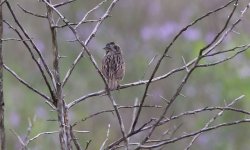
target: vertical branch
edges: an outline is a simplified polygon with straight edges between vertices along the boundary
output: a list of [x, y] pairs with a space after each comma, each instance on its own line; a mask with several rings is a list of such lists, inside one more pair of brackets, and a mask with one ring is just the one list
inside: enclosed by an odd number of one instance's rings
[[[1, 150], [5, 150], [6, 149], [5, 144], [5, 136], [4, 119], [4, 106], [3, 89], [3, 64], [2, 49], [2, 45], [3, 29], [3, 22], [2, 9], [2, 5], [0, 7], [0, 39], [1, 37], [0, 44], [0, 148]], [[2, 0], [1, 3], [2, 4]]]
[[[75, 35], [76, 39], [83, 48], [87, 54], [90, 60], [94, 66], [96, 70], [100, 76], [103, 80], [105, 84], [106, 87], [108, 87], [108, 86], [107, 82], [105, 78], [101, 72], [101, 70], [99, 69], [97, 64], [93, 56], [90, 52], [86, 45], [83, 41], [81, 41], [79, 36], [76, 30], [69, 25], [69, 22], [52, 4], [45, 0], [43, 0], [47, 5], [48, 8], [55, 11], [55, 13], [57, 13], [62, 20], [69, 28], [73, 33]], [[122, 135], [125, 140], [126, 147], [128, 144], [127, 139], [126, 137], [124, 124], [121, 116], [117, 107], [117, 105], [109, 90], [109, 88], [105, 88], [107, 89], [106, 91], [109, 98], [112, 103], [113, 106], [117, 116], [119, 123]], [[106, 14], [108, 14], [114, 6], [118, 1], [119, 0], [113, 0], [113, 1], [110, 5], [107, 11], [106, 10]], [[90, 38], [92, 37], [91, 35]], [[67, 108], [68, 110], [68, 105]], [[95, 30], [97, 30], [96, 28]], [[63, 87], [63, 84], [62, 85]]]
[[[53, 17], [53, 10], [49, 7], [47, 6], [48, 21], [49, 21], [51, 33], [52, 41], [52, 49], [54, 58], [53, 61], [53, 72], [55, 79], [56, 84], [55, 97], [53, 101], [56, 107], [57, 107], [58, 115], [58, 119], [60, 127], [59, 134], [60, 143], [61, 147], [62, 150], [70, 150], [72, 149], [70, 141], [71, 140], [70, 135], [70, 129], [68, 121], [68, 110], [66, 106], [65, 102], [63, 98], [62, 89], [62, 85], [60, 77], [59, 60], [59, 52], [57, 40], [57, 32], [55, 27], [55, 23]], [[49, 0], [47, 0], [48, 4], [52, 2]]]

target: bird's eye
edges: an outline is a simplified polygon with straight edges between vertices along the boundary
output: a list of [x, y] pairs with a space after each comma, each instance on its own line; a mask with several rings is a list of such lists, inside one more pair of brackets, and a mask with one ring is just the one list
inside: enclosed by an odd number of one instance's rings
[[115, 50], [118, 50], [119, 48], [116, 44], [114, 47]]

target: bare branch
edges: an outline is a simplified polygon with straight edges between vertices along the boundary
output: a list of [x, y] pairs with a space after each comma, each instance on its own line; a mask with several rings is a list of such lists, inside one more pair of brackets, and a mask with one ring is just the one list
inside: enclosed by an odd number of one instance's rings
[[3, 35], [3, 13], [2, 6], [3, 2], [6, 2], [3, 0], [3, 1], [1, 0], [0, 11], [0, 42], [0, 149], [2, 150], [6, 150], [6, 141], [5, 143], [6, 138], [4, 122], [5, 115], [4, 117], [5, 112], [4, 110], [5, 104], [3, 94], [4, 94], [3, 91], [3, 52], [2, 54], [3, 48], [3, 39], [2, 41]]
[[[235, 10], [236, 5], [237, 6], [236, 4], [231, 14], [230, 13], [229, 21], [228, 19], [223, 29], [218, 34], [210, 44], [202, 49], [201, 50], [199, 56], [200, 57], [198, 57], [194, 60], [190, 61], [190, 64], [193, 64], [195, 61], [195, 65], [192, 67], [191, 71], [198, 66], [198, 61], [196, 60], [198, 60], [205, 56], [205, 54], [206, 54], [212, 51], [215, 47], [219, 45], [228, 34], [229, 32], [233, 30], [233, 29], [241, 20], [241, 18], [239, 18], [227, 31], [226, 28], [228, 25], [230, 19]], [[188, 73], [187, 75], [184, 79], [181, 85], [177, 91], [177, 93], [173, 96], [178, 96], [180, 91], [179, 89], [181, 89], [185, 83], [186, 80], [188, 76]], [[114, 143], [109, 146], [110, 147], [114, 146], [115, 143]], [[185, 66], [188, 66], [186, 65], [181, 69], [185, 69]], [[150, 137], [151, 136], [147, 136], [146, 139]], [[222, 36], [219, 38], [219, 36], [222, 34]], [[216, 41], [218, 38], [220, 39], [216, 42]], [[151, 131], [153, 131], [153, 128], [151, 128]], [[163, 117], [165, 115], [162, 115], [162, 119]], [[222, 33], [224, 32], [225, 30], [225, 33], [223, 34]], [[166, 106], [169, 107], [169, 105]], [[211, 44], [214, 43], [213, 45]], [[172, 101], [171, 99], [170, 102]], [[160, 120], [159, 118], [158, 121]], [[156, 122], [155, 125], [157, 124]], [[163, 114], [165, 114], [164, 112]]]
[[[54, 80], [52, 74], [42, 55], [40, 51], [36, 46], [33, 41], [26, 32], [19, 22], [12, 9], [8, 1], [6, 0], [6, 2], [7, 6], [11, 13], [13, 17], [15, 22], [24, 34], [27, 39], [30, 39], [30, 41], [34, 49], [37, 53], [42, 61], [42, 63], [46, 70], [53, 82]], [[49, 82], [42, 67], [35, 57], [34, 54], [26, 41], [23, 41], [24, 46], [25, 45], [29, 52], [32, 58], [36, 64], [39, 69], [46, 84], [52, 97], [54, 97], [54, 94]], [[8, 22], [4, 21], [6, 24], [18, 34], [19, 38], [23, 40], [23, 37], [21, 35], [18, 30], [11, 26]]]
[[[132, 118], [131, 124], [130, 128], [129, 133], [132, 132], [133, 128], [133, 122], [135, 121], [136, 117], [136, 112], [139, 110], [137, 108], [139, 107], [134, 107]], [[139, 103], [138, 97], [137, 99], [136, 97], [134, 104], [134, 106], [137, 106]]]
[[24, 80], [14, 72], [14, 71], [4, 64], [5, 65], [3, 65], [6, 70], [10, 73], [20, 82], [33, 91], [45, 99], [50, 100], [50, 98], [41, 92], [40, 92], [36, 89], [34, 88], [30, 85]]
[[0, 6], [2, 6], [6, 1], [7, 0], [1, 0]]
[[221, 54], [232, 52], [236, 51], [238, 49], [245, 49], [246, 47], [246, 49], [250, 47], [250, 44], [246, 44], [248, 45], [243, 45], [234, 47], [230, 49], [216, 52], [209, 54], [204, 55], [204, 57], [210, 57], [215, 56]]
[[91, 140], [89, 140], [86, 144], [85, 150], [87, 150], [91, 142]]
[[[246, 115], [250, 115], [250, 112], [239, 109], [234, 108], [230, 107], [204, 107], [206, 108], [202, 108], [190, 111], [187, 111], [174, 116], [172, 116], [169, 118], [163, 120], [156, 126], [160, 126], [165, 124], [169, 122], [180, 118], [183, 117], [191, 115], [198, 115], [200, 113], [207, 111], [212, 111], [221, 110], [231, 111], [244, 114]], [[144, 124], [138, 129], [133, 132], [132, 132], [127, 135], [127, 139], [128, 138], [140, 132], [151, 129], [154, 125], [152, 125]], [[125, 139], [121, 138], [119, 139], [111, 144], [110, 144], [108, 148], [114, 147], [114, 146], [119, 144], [119, 143]], [[168, 138], [167, 140], [169, 140]], [[146, 126], [147, 125], [149, 126]]]
[[30, 15], [41, 18], [47, 18], [47, 16], [45, 15], [36, 14], [32, 12], [27, 10], [24, 8], [19, 4], [17, 4], [17, 5], [21, 10]]
[[[6, 0], [7, 7], [8, 7], [15, 22], [21, 30], [27, 39], [30, 39], [30, 43], [31, 43], [33, 48], [39, 56], [40, 60], [41, 58], [42, 63], [51, 79], [53, 80], [51, 81], [54, 81], [52, 73], [47, 64], [41, 52], [38, 47], [37, 47], [32, 39], [27, 33], [20, 23], [13, 11], [8, 1]], [[23, 40], [23, 38], [19, 32], [18, 30], [13, 27], [6, 21], [4, 21], [7, 25], [17, 33], [19, 37]], [[34, 55], [27, 43], [24, 41], [23, 43], [27, 48], [33, 59], [34, 56], [32, 55]], [[41, 70], [39, 66], [38, 66], [43, 76], [44, 73], [42, 69]], [[45, 82], [48, 84], [49, 86], [49, 82]], [[51, 89], [50, 87], [47, 88]], [[52, 93], [51, 93], [52, 95], [54, 94]], [[39, 65], [38, 63], [37, 65]]]
[[15, 130], [11, 129], [9, 130], [16, 136], [23, 147], [26, 148], [26, 145], [22, 139], [17, 133]]
[[55, 109], [55, 108], [51, 102], [51, 98], [46, 95], [43, 93], [39, 91], [33, 87], [19, 76], [11, 69], [7, 66], [5, 64], [3, 65], [6, 70], [13, 76], [21, 83], [31, 90], [32, 91], [44, 98], [46, 103], [52, 108]]
[[[102, 23], [102, 21], [98, 22], [94, 29], [90, 35], [84, 43], [80, 40], [80, 38], [78, 34], [74, 28], [68, 24], [69, 22], [70, 21], [66, 20], [64, 16], [52, 5], [45, 0], [42, 1], [47, 4], [47, 6], [54, 10], [69, 28], [72, 31], [76, 38], [79, 43], [83, 48], [87, 54], [90, 60], [98, 73], [104, 82], [105, 84], [107, 94], [109, 98], [112, 103], [112, 107], [113, 106], [118, 119], [118, 120], [123, 137], [125, 137], [125, 131], [124, 126], [121, 115], [120, 114], [118, 108], [117, 110], [117, 105], [109, 90], [107, 82], [105, 78], [98, 67], [98, 66], [94, 58], [90, 52], [86, 45], [87, 45], [90, 40], [93, 37], [101, 23]], [[102, 20], [104, 20], [108, 15], [108, 14], [114, 6], [118, 1], [119, 0], [113, 0], [113, 1], [110, 5], [105, 14], [103, 15]], [[127, 143], [127, 140], [124, 141]], [[80, 56], [81, 58], [81, 55]]]
[[[83, 55], [84, 51], [84, 49], [87, 53], [92, 63], [94, 64], [96, 70], [97, 69], [98, 71], [98, 68], [96, 64], [96, 62], [93, 57], [88, 51], [86, 48], [86, 47], [91, 40], [95, 35], [100, 26], [109, 15], [115, 5], [118, 1], [119, 0], [113, 0], [113, 1], [108, 8], [104, 14], [97, 23], [92, 31], [92, 32], [89, 36], [85, 41], [84, 43], [80, 40], [78, 35], [76, 33], [75, 29], [71, 29], [72, 31], [75, 35], [78, 42], [83, 46], [83, 50], [79, 53], [77, 57], [74, 61], [71, 67], [67, 72], [64, 78], [63, 82], [63, 86], [65, 85], [69, 78], [75, 67], [78, 63]], [[102, 76], [100, 71], [97, 72]], [[102, 78], [104, 80], [105, 80], [103, 76]], [[60, 17], [63, 18], [63, 16]]]
[[70, 133], [73, 141], [77, 150], [82, 150], [82, 149], [79, 143], [78, 142], [78, 141], [73, 132], [72, 126], [70, 126]]
[[245, 48], [239, 51], [238, 51], [234, 54], [233, 55], [226, 58], [218, 61], [216, 62], [205, 64], [200, 64], [196, 66], [198, 67], [205, 67], [214, 66], [219, 64], [224, 63], [224, 62], [234, 58], [235, 57], [243, 52], [244, 52], [250, 48], [250, 46], [249, 46]]
[[70, 0], [68, 1], [63, 2], [56, 4], [54, 4], [54, 6], [55, 8], [63, 6], [76, 1], [77, 0]]
[[62, 150], [71, 150], [72, 148], [71, 141], [72, 137], [71, 137], [68, 114], [68, 110], [65, 103], [63, 96], [62, 82], [61, 82], [59, 66], [59, 50], [57, 40], [57, 31], [55, 27], [54, 29], [54, 24], [56, 24], [53, 15], [54, 9], [53, 9], [48, 5], [51, 5], [51, 0], [45, 0], [46, 4], [50, 4], [45, 6], [47, 6], [47, 10], [49, 25], [50, 25], [51, 37], [53, 56], [53, 72], [56, 86], [55, 91], [55, 97], [53, 100], [54, 104], [57, 108], [57, 113], [60, 130], [59, 128], [59, 135], [60, 145]]
[[30, 41], [30, 39], [23, 39], [25, 40], [14, 38], [4, 38], [6, 39], [2, 39], [2, 41], [22, 41], [20, 42], [26, 41]]
[[[224, 110], [221, 111], [214, 116], [214, 117], [210, 119], [202, 129], [203, 130], [207, 128], [219, 117], [224, 113]], [[202, 133], [198, 133], [200, 134], [197, 134], [194, 136], [189, 144], [185, 149], [185, 150], [189, 150], [195, 141]], [[242, 99], [243, 97], [244, 99], [244, 95], [241, 95], [241, 96], [232, 101], [231, 103], [224, 107], [230, 107], [236, 103], [237, 101]]]
[[[158, 61], [151, 75], [144, 91], [144, 93], [140, 103], [141, 106], [143, 105], [146, 98], [147, 93], [150, 85], [161, 63], [164, 58], [167, 54], [170, 49], [175, 42], [180, 36], [185, 31], [190, 27], [194, 25], [201, 20], [214, 13], [230, 5], [233, 1], [230, 1], [230, 2], [223, 6], [215, 10], [208, 13], [197, 19], [185, 27], [180, 30], [178, 34], [177, 34], [166, 48], [162, 55]], [[177, 89], [176, 93], [173, 97], [173, 100], [170, 100], [170, 103], [167, 106], [167, 110], [170, 106], [172, 102], [171, 101], [174, 101], [175, 97], [177, 97], [179, 94], [182, 88], [185, 84], [187, 80], [191, 74], [195, 67], [194, 67], [190, 69], [179, 88]], [[140, 107], [138, 110], [135, 121], [133, 124], [132, 131], [134, 130], [139, 118], [142, 108]], [[209, 44], [201, 50], [199, 55], [202, 55], [202, 52], [207, 49], [214, 41], [216, 41], [220, 34], [218, 34], [211, 43], [211, 44]], [[223, 29], [226, 27], [227, 27], [229, 21], [227, 21]], [[197, 64], [199, 60], [199, 57], [196, 61]], [[230, 20], [231, 17], [230, 16], [228, 20]], [[187, 67], [185, 64], [185, 68]], [[163, 116], [159, 118], [161, 118], [164, 116], [162, 115]], [[149, 137], [145, 138], [148, 139]], [[221, 34], [223, 30], [222, 29]], [[151, 133], [153, 131], [152, 129]], [[234, 12], [235, 8], [233, 11]]]
[[31, 142], [36, 139], [43, 135], [47, 135], [52, 134], [59, 133], [59, 131], [51, 131], [49, 132], [43, 132], [39, 133], [33, 137], [29, 139], [29, 142]]
[[243, 123], [249, 123], [250, 121], [250, 119], [241, 119], [243, 120], [239, 120], [231, 122], [226, 123], [222, 123], [218, 125], [212, 126], [208, 128], [199, 130], [199, 131], [194, 132], [178, 137], [165, 141], [161, 142], [157, 144], [151, 145], [141, 145], [140, 148], [145, 148], [147, 149], [152, 148], [156, 148], [167, 144], [176, 142], [186, 138], [194, 136], [198, 134], [207, 132], [213, 130], [223, 127], [231, 126], [233, 125], [237, 125]]
[[100, 148], [100, 150], [103, 150], [106, 143], [109, 139], [110, 128], [110, 124], [109, 123], [107, 130], [106, 138], [102, 144]]
[[[236, 21], [227, 31], [226, 30], [230, 21], [238, 5], [238, 0], [236, 0], [235, 3], [234, 7], [229, 16], [225, 24], [218, 34], [215, 36], [213, 40], [199, 51], [199, 53], [198, 57], [193, 66], [187, 73], [183, 79], [181, 83], [177, 89], [175, 93], [170, 100], [169, 104], [166, 107], [162, 114], [156, 122], [154, 127], [150, 129], [150, 130], [147, 136], [142, 140], [141, 144], [144, 144], [150, 137], [153, 133], [158, 124], [164, 117], [171, 105], [176, 99], [180, 94], [181, 91], [189, 78], [194, 70], [196, 69], [199, 62], [202, 58], [204, 54], [202, 53], [207, 50], [208, 52], [214, 48], [227, 36], [229, 32], [233, 30], [233, 29], [239, 22], [239, 20]], [[141, 147], [139, 146], [135, 149], [137, 150]], [[167, 48], [165, 52], [169, 51], [168, 50], [168, 48]], [[146, 93], [147, 91], [147, 87], [145, 91]], [[224, 34], [223, 34], [225, 31], [227, 32]], [[155, 71], [157, 70], [155, 67]], [[159, 62], [160, 64], [160, 61]]]
[[[187, 63], [183, 66], [178, 68], [173, 69], [167, 73], [157, 77], [153, 78], [151, 82], [154, 82], [165, 79], [177, 73], [186, 69], [186, 67], [189, 67], [194, 64], [194, 63], [197, 59], [197, 57]], [[74, 100], [68, 104], [69, 109], [70, 108], [79, 103], [89, 98], [102, 95], [105, 95], [105, 90], [99, 90], [101, 91], [94, 92], [83, 96], [75, 100]], [[204, 52], [202, 57], [207, 57], [216, 55], [221, 53], [234, 51], [238, 49], [239, 48], [243, 48], [246, 50], [248, 49], [250, 45], [248, 44], [249, 45], [244, 45], [235, 47], [228, 50], [221, 51], [209, 54], [208, 53], [212, 50], [216, 48], [214, 47], [211, 48], [213, 49], [208, 49], [208, 51]], [[130, 87], [143, 85], [148, 83], [150, 81], [148, 80], [141, 80], [139, 81], [133, 82], [121, 85], [120, 84], [119, 90], [125, 89]], [[200, 64], [196, 66], [199, 67], [204, 67], [207, 65], [204, 65]], [[215, 44], [217, 45], [223, 40], [219, 40], [219, 43]], [[227, 35], [230, 32], [226, 32]], [[229, 60], [228, 58], [227, 60]]]
[[[23, 140], [26, 146], [28, 145], [28, 142], [31, 131], [33, 127], [33, 124], [30, 118], [28, 118], [28, 125], [29, 123], [27, 130], [27, 132], [25, 136], [24, 140]], [[35, 120], [35, 116], [34, 115], [33, 122]]]
[[187, 66], [185, 58], [182, 56], [182, 59], [185, 66], [186, 72], [189, 72], [189, 70]]
[[86, 13], [82, 19], [74, 28], [76, 30], [86, 19], [89, 14], [94, 11], [100, 7], [106, 2], [108, 1], [106, 0], [104, 0], [102, 1], [93, 8]]
[[144, 79], [147, 71], [150, 66], [154, 61], [158, 55], [154, 55], [156, 56], [153, 56], [147, 65], [147, 66], [143, 74], [141, 79]]
[[[75, 126], [80, 122], [83, 122], [89, 119], [104, 113], [112, 112], [112, 113], [116, 110], [112, 109], [107, 109], [109, 110], [103, 110], [92, 114], [82, 119], [81, 120], [74, 123], [73, 124], [72, 126], [74, 127]], [[136, 105], [132, 106], [118, 106], [117, 109], [134, 109], [139, 107], [139, 105]], [[154, 105], [145, 105], [142, 107], [149, 108], [162, 108], [162, 106]]]

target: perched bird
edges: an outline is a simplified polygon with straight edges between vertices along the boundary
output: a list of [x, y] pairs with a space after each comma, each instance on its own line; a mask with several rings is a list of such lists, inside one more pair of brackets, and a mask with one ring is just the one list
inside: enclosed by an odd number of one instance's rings
[[120, 82], [123, 78], [125, 73], [125, 65], [122, 52], [119, 46], [113, 42], [109, 42], [111, 43], [107, 43], [104, 49], [106, 52], [106, 53], [102, 61], [102, 73], [106, 79], [108, 84], [108, 88], [111, 90], [114, 90], [118, 88], [119, 86], [119, 80]]

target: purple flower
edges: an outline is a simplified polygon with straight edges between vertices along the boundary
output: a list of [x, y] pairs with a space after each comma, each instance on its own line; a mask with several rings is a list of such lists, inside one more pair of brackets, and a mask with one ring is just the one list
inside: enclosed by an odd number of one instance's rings
[[153, 28], [151, 27], [145, 26], [147, 27], [142, 28], [141, 32], [141, 36], [143, 39], [144, 40], [149, 40], [154, 36], [154, 32], [155, 32]]
[[175, 22], [166, 22], [166, 23], [159, 27], [158, 32], [157, 30], [160, 39], [163, 40], [169, 39], [179, 28], [179, 25]]
[[213, 39], [215, 36], [215, 34], [211, 32], [207, 34], [206, 33], [205, 39], [206, 43], [210, 43]]
[[46, 111], [43, 107], [39, 107], [36, 109], [36, 113], [37, 117], [42, 118], [47, 118], [48, 116], [48, 115]]
[[195, 28], [191, 28], [189, 29], [185, 32], [183, 34], [186, 39], [190, 41], [195, 41], [199, 39], [200, 37], [201, 39], [201, 34], [199, 30]]
[[11, 120], [9, 120], [11, 125], [14, 127], [18, 127], [20, 124], [20, 117], [18, 113], [12, 111], [9, 118]]
[[142, 28], [141, 32], [141, 36], [143, 39], [144, 40], [157, 39], [166, 41], [168, 39], [175, 33], [176, 33], [177, 30], [178, 32], [179, 26], [176, 22], [166, 22], [166, 23], [160, 26], [146, 26], [143, 28]]
[[35, 43], [38, 48], [41, 52], [44, 52], [45, 48], [45, 45], [43, 41], [41, 40], [35, 39]]

